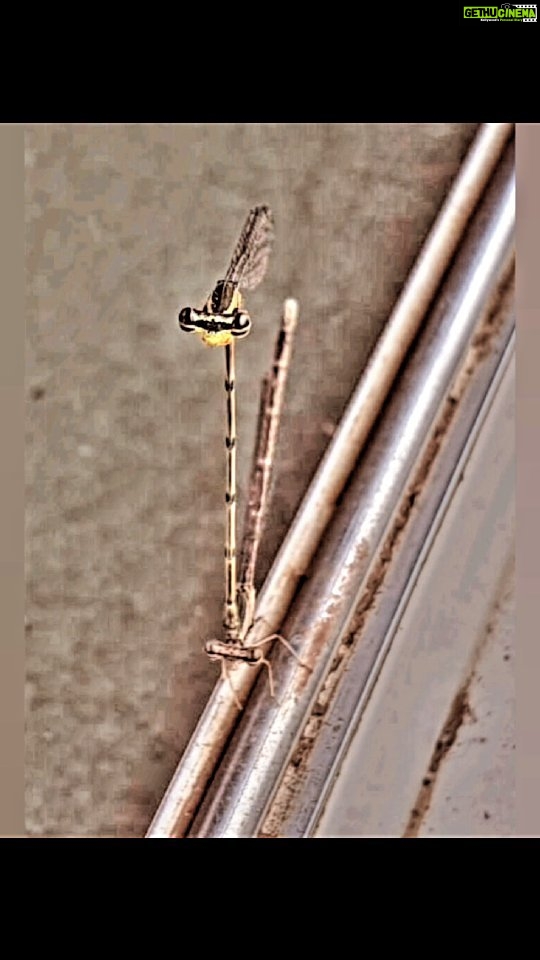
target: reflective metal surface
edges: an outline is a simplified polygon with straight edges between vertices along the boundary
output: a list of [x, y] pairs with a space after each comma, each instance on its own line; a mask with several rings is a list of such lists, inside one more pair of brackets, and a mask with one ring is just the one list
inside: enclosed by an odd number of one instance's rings
[[[298, 743], [296, 764], [287, 771], [263, 827], [264, 836], [306, 837], [314, 834], [321, 811], [325, 810], [322, 836], [335, 833], [347, 820], [342, 810], [351, 810], [361, 776], [354, 775], [355, 763], [347, 763], [355, 784], [348, 793], [346, 782], [339, 785], [340, 800], [325, 809], [339, 771], [370, 698], [387, 652], [393, 643], [406, 608], [438, 532], [457, 488], [462, 484], [472, 450], [484, 428], [495, 398], [514, 358], [515, 340], [512, 297], [501, 305], [502, 325], [493, 332], [492, 352], [475, 363], [473, 356], [468, 356], [462, 381], [452, 392], [452, 401], [441, 418], [436, 451], [431, 449], [409, 488], [414, 501], [404, 526], [398, 525], [380, 554], [383, 558], [375, 572], [340, 648], [340, 658], [317, 701], [317, 706], [307, 739]], [[488, 495], [476, 481], [468, 496], [469, 513], [455, 516], [454, 524], [480, 522]], [[444, 668], [449, 686], [461, 667], [458, 650], [466, 656], [474, 641], [460, 629], [460, 638], [455, 636], [452, 669]], [[442, 610], [445, 583], [423, 600], [439, 610], [440, 622], [435, 637], [428, 631], [437, 648], [441, 645], [442, 624], [449, 622]], [[381, 708], [376, 717], [382, 726], [387, 718], [388, 735], [398, 742], [401, 728], [394, 723], [396, 704], [390, 709]], [[513, 447], [504, 433], [497, 456], [490, 454], [496, 463], [506, 464], [513, 459]], [[417, 697], [427, 706], [435, 680], [430, 674], [424, 685], [418, 681]], [[393, 798], [378, 796], [380, 820], [388, 828], [390, 821], [384, 814]], [[409, 811], [402, 792], [394, 798], [394, 805], [406, 819]], [[498, 568], [492, 557], [483, 556], [483, 568], [490, 567], [496, 580]], [[371, 787], [367, 788], [363, 779], [362, 811], [368, 808]], [[354, 830], [374, 828], [374, 818], [367, 819], [361, 829], [359, 815]], [[418, 758], [418, 743], [407, 760], [410, 768]], [[424, 654], [426, 675], [434, 656]], [[366, 756], [374, 743], [364, 734]], [[350, 817], [347, 831], [354, 831]], [[452, 561], [448, 543], [448, 564]], [[393, 772], [399, 777], [399, 763]]]
[[251, 837], [256, 836], [353, 615], [373, 563], [397, 511], [408, 482], [428, 443], [430, 430], [453, 383], [456, 372], [510, 262], [513, 249], [514, 207], [513, 149], [509, 148], [480, 208], [407, 369], [333, 521], [318, 554], [313, 571], [301, 591], [281, 630], [311, 669], [309, 673], [282, 649], [274, 651], [273, 664], [277, 703], [269, 702], [266, 683], [258, 682], [247, 713], [242, 717], [209, 798], [191, 834], [200, 837]]
[[[473, 837], [511, 835], [516, 830], [515, 777], [511, 712], [515, 702], [512, 690], [513, 666], [507, 653], [512, 650], [511, 614], [499, 637], [501, 605], [511, 605], [515, 526], [515, 425], [514, 414], [515, 354], [513, 337], [499, 365], [471, 441], [456, 465], [454, 483], [410, 577], [400, 611], [385, 630], [386, 609], [373, 610], [336, 697], [324, 718], [325, 724], [309, 762], [313, 773], [328, 729], [341, 716], [345, 690], [362, 692], [348, 731], [341, 738], [332, 771], [312, 806], [301, 788], [282, 821], [279, 836], [295, 835], [310, 805], [311, 823], [304, 822], [303, 836], [364, 838]], [[373, 644], [376, 630], [389, 651], [373, 672], [377, 676], [367, 697], [362, 682], [361, 647]], [[384, 609], [392, 604], [392, 582], [384, 585], [380, 599]], [[392, 562], [392, 575], [405, 558], [399, 550]], [[492, 676], [486, 677], [489, 660]]]

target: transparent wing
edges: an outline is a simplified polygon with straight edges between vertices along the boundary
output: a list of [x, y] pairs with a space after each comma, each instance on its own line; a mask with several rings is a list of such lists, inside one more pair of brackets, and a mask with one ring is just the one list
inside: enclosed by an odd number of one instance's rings
[[268, 206], [262, 205], [251, 209], [245, 223], [235, 248], [225, 279], [237, 283], [242, 289], [253, 290], [263, 280], [266, 270], [274, 233], [272, 212]]

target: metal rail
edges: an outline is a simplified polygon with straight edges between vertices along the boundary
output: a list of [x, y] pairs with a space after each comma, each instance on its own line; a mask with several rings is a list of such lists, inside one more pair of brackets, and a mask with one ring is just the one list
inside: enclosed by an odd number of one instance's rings
[[[511, 284], [502, 300], [495, 329], [486, 329], [490, 351], [472, 346], [465, 360], [462, 373], [437, 422], [424, 457], [406, 493], [397, 522], [380, 554], [380, 564], [373, 571], [351, 624], [340, 645], [339, 656], [317, 700], [307, 734], [301, 735], [294, 759], [282, 777], [280, 787], [262, 826], [262, 835], [296, 838], [318, 835], [320, 817], [329, 818], [328, 801], [335, 815], [334, 786], [369, 703], [373, 715], [372, 694], [389, 650], [400, 664], [401, 647], [393, 651], [398, 629], [402, 633], [402, 618], [415, 591], [430, 551], [467, 469], [472, 451], [483, 430], [503, 380], [515, 357], [515, 322]], [[446, 686], [460, 686], [464, 657], [468, 657], [471, 637], [463, 635], [453, 643], [452, 668], [445, 671]], [[390, 806], [407, 810], [407, 800], [404, 788], [395, 797], [385, 796], [377, 806], [382, 823]], [[407, 770], [421, 762], [420, 744], [415, 741], [414, 755], [406, 758]], [[430, 691], [438, 686], [435, 680], [429, 690], [419, 689], [418, 698], [427, 714]], [[396, 730], [393, 742], [407, 740], [402, 728]], [[345, 785], [338, 787], [343, 809]], [[498, 527], [496, 548], [500, 551], [501, 531]], [[354, 761], [347, 759], [347, 770], [354, 768]], [[499, 568], [489, 553], [494, 571]], [[433, 605], [443, 600], [432, 595]], [[435, 646], [442, 645], [438, 634]]]
[[350, 625], [363, 591], [369, 590], [369, 580], [403, 508], [403, 501], [430, 442], [432, 429], [474, 337], [485, 320], [499, 285], [508, 272], [512, 257], [515, 210], [513, 148], [509, 149], [473, 222], [409, 365], [336, 515], [329, 528], [312, 573], [299, 594], [281, 630], [312, 669], [309, 674], [282, 650], [274, 651], [273, 665], [277, 704], [270, 702], [264, 685], [258, 684], [252, 695], [248, 711], [241, 719], [204, 807], [190, 835], [217, 838], [256, 837], [285, 772]]

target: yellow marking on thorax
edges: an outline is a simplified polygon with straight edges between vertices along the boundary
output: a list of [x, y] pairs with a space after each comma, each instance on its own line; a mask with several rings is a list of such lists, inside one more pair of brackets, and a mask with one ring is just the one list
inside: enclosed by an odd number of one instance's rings
[[234, 339], [231, 333], [227, 331], [212, 332], [200, 330], [195, 331], [205, 344], [212, 347], [225, 346], [231, 343]]
[[[241, 310], [243, 305], [243, 299], [240, 290], [236, 289], [233, 294], [230, 305], [223, 313], [215, 314], [212, 311], [212, 294], [206, 301], [205, 308], [208, 319], [213, 318], [217, 321], [228, 316], [233, 314], [237, 310]], [[234, 338], [230, 332], [225, 330], [217, 332], [213, 332], [196, 329], [195, 331], [205, 344], [212, 347], [226, 346], [233, 342]]]

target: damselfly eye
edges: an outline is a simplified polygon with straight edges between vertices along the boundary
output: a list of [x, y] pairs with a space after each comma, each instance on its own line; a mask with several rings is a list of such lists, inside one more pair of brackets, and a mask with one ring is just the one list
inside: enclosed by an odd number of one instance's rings
[[182, 309], [179, 315], [178, 319], [180, 328], [185, 331], [189, 332], [194, 330], [194, 325], [191, 318], [191, 308], [187, 307]]
[[240, 338], [248, 335], [251, 329], [251, 320], [248, 314], [244, 313], [238, 313], [235, 317], [233, 326], [231, 332], [235, 337]]

